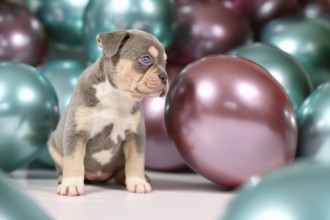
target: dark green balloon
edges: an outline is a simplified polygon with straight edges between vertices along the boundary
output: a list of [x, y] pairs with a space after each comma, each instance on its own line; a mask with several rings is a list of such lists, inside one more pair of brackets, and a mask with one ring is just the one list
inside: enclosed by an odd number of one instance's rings
[[85, 13], [84, 28], [84, 35], [85, 45], [87, 49], [88, 56], [91, 61], [95, 61], [101, 53], [101, 50], [98, 46], [95, 39], [98, 33], [103, 32], [115, 31], [121, 29], [139, 29], [150, 33], [154, 35], [162, 42], [165, 47], [168, 47], [173, 37], [176, 19], [176, 11], [173, 3], [169, 0], [90, 0]]
[[32, 10], [43, 23], [50, 38], [56, 42], [60, 46], [67, 48], [76, 48], [83, 47], [83, 20], [84, 12], [89, 0], [27, 0], [25, 4]]
[[33, 67], [24, 64], [12, 62], [0, 62], [0, 140], [0, 169], [10, 172], [22, 166], [32, 160], [37, 154], [46, 144], [50, 133], [55, 126], [58, 120], [58, 109], [57, 98], [54, 90], [48, 80]]
[[309, 76], [306, 72], [303, 66], [297, 62], [294, 58], [276, 47], [270, 46], [266, 44], [260, 43], [255, 43], [242, 46], [233, 50], [229, 51], [230, 54], [237, 55], [248, 59], [255, 62], [266, 69], [284, 88], [290, 98], [294, 108], [295, 112], [297, 112], [300, 106], [312, 90], [312, 84], [311, 80]]
[[330, 82], [323, 84], [316, 88], [304, 102], [299, 110], [297, 117], [298, 121], [299, 133], [298, 156], [301, 157], [318, 159], [323, 160], [330, 162]]
[[324, 20], [320, 19], [315, 19], [296, 17], [291, 17], [289, 18], [281, 18], [273, 20], [264, 27], [262, 31], [262, 41], [273, 45], [290, 54], [305, 67], [312, 80], [314, 87], [315, 87], [330, 79], [330, 64], [329, 60], [330, 54], [330, 24]]
[[60, 114], [62, 114], [68, 103], [69, 103], [70, 99], [79, 77], [86, 67], [86, 64], [76, 60], [68, 59], [64, 59], [62, 60], [52, 60], [47, 62], [40, 67], [40, 73], [44, 74], [51, 83], [54, 88], [58, 98]]
[[4, 173], [0, 172], [0, 219], [7, 220], [24, 220], [22, 219], [31, 220], [47, 220], [51, 218], [38, 206], [28, 197], [18, 189], [18, 186], [11, 180]]
[[329, 187], [330, 183], [330, 166], [326, 164], [321, 164], [313, 162], [306, 162], [299, 162], [271, 173], [263, 177], [254, 177], [238, 191], [236, 196], [229, 205], [224, 215], [221, 219], [224, 220], [326, 220], [330, 219], [330, 213], [329, 209], [330, 199]]

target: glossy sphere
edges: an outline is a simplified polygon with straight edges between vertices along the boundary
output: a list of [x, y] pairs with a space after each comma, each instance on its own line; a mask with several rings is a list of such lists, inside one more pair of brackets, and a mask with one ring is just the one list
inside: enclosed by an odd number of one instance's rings
[[18, 190], [19, 186], [18, 186], [5, 175], [4, 173], [0, 172], [0, 211], [1, 219], [13, 220], [24, 219], [43, 220], [47, 220], [51, 218], [38, 206], [29, 198], [24, 194]]
[[166, 48], [172, 40], [175, 26], [176, 16], [174, 5], [168, 0], [137, 0], [91, 0], [88, 5], [85, 13], [84, 32], [84, 39], [88, 54], [88, 56], [91, 61], [95, 61], [101, 53], [101, 49], [97, 44], [95, 38], [98, 33], [103, 32], [115, 31], [121, 29], [140, 29], [155, 35], [163, 44]]
[[298, 113], [299, 137], [299, 141], [298, 156], [303, 157], [326, 160], [326, 161], [330, 161], [330, 144], [330, 125], [329, 121], [330, 109], [330, 83], [326, 83], [321, 85], [305, 100]]
[[330, 24], [323, 20], [294, 17], [296, 18], [282, 18], [274, 20], [265, 26], [262, 32], [262, 41], [269, 43], [279, 48], [288, 53], [298, 60], [306, 69], [315, 87], [324, 82], [330, 79], [330, 63], [328, 58], [330, 57]]
[[86, 67], [86, 65], [76, 60], [68, 59], [63, 60], [52, 60], [42, 65], [39, 71], [46, 76], [51, 83], [54, 88], [58, 98], [59, 104], [59, 109], [61, 115], [63, 113], [71, 98], [71, 96], [75, 87], [79, 77]]
[[[165, 109], [165, 101], [166, 97], [156, 97], [154, 98], [148, 98], [143, 101], [143, 105], [145, 121], [146, 130], [147, 134], [146, 143], [146, 153], [145, 151], [146, 159], [145, 164], [146, 168], [154, 170], [163, 171], [171, 171], [178, 170], [185, 167], [185, 163], [172, 142], [169, 138], [166, 130], [165, 123], [164, 115]], [[168, 74], [169, 80], [172, 81], [179, 73], [183, 68], [182, 66], [168, 65], [166, 69]]]
[[202, 175], [218, 184], [222, 184], [231, 187], [237, 186], [253, 175], [263, 173], [276, 168], [292, 160], [296, 151], [297, 137], [297, 129], [292, 106], [288, 97], [283, 89], [269, 73], [258, 65], [248, 60], [233, 56], [219, 55], [204, 58], [186, 67], [173, 83], [167, 98], [166, 109], [167, 130], [170, 136], [174, 141], [180, 153], [190, 167]]
[[245, 43], [251, 40], [251, 31], [247, 21], [238, 11], [226, 7], [221, 3], [217, 1], [204, 2], [192, 1], [191, 4], [184, 4], [178, 7], [178, 22], [175, 37], [169, 51], [169, 59], [173, 62], [184, 65], [186, 65], [195, 60], [207, 55], [227, 52], [228, 50]]
[[266, 69], [284, 88], [289, 96], [294, 108], [295, 112], [297, 112], [300, 106], [308, 95], [312, 92], [312, 83], [310, 78], [303, 66], [299, 63], [291, 56], [279, 49], [265, 44], [259, 43], [255, 43], [253, 44], [245, 45], [230, 51], [229, 54], [237, 55], [248, 59], [255, 62]]
[[66, 48], [75, 48], [83, 46], [83, 18], [85, 9], [88, 3], [88, 0], [28, 0], [26, 4], [27, 4], [30, 9], [38, 16], [45, 26], [47, 32], [51, 39], [59, 45]]
[[240, 190], [234, 200], [230, 203], [226, 213], [221, 220], [269, 220], [273, 219], [280, 220], [300, 220], [323, 219], [330, 219], [330, 213], [328, 207], [330, 200], [329, 192], [330, 176], [330, 166], [325, 164], [320, 164], [309, 162], [298, 162], [292, 165], [274, 172], [269, 175], [262, 177], [255, 177]]
[[0, 168], [8, 172], [12, 171], [22, 166], [32, 160], [43, 147], [45, 146], [51, 131], [56, 125], [58, 118], [58, 112], [57, 99], [54, 90], [48, 80], [33, 67], [22, 64], [10, 62], [0, 62], [0, 125]]
[[294, 12], [297, 12], [299, 4], [299, 0], [261, 0], [263, 1], [255, 0], [233, 0], [234, 5], [243, 11], [249, 18], [253, 23], [258, 24], [263, 24], [275, 18], [287, 15], [292, 15], [296, 13]]
[[0, 60], [17, 61], [22, 62], [33, 65], [37, 65], [41, 63], [46, 53], [46, 38], [44, 30], [42, 25], [38, 19], [24, 8], [14, 4], [2, 2], [0, 2]]

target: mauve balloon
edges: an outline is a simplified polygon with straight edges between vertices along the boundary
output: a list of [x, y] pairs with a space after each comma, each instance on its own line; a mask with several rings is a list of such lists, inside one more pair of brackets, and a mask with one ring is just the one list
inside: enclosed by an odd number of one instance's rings
[[298, 0], [261, 0], [263, 1], [257, 0], [232, 0], [234, 4], [246, 14], [253, 23], [258, 24], [263, 24], [275, 18], [287, 15], [291, 15], [295, 14], [298, 10], [299, 2]]
[[194, 170], [205, 177], [216, 183], [230, 187], [236, 187], [253, 175], [262, 174], [277, 168], [292, 161], [296, 152], [297, 142], [297, 127], [292, 105], [286, 93], [280, 84], [264, 69], [251, 61], [238, 57], [226, 55], [214, 55], [199, 60], [185, 68], [172, 84], [166, 102], [166, 124], [168, 133], [188, 165]]
[[178, 14], [177, 26], [174, 39], [169, 50], [169, 59], [173, 62], [185, 65], [195, 60], [207, 55], [227, 52], [230, 49], [243, 44], [251, 40], [251, 31], [247, 20], [239, 11], [226, 7], [223, 3], [216, 1], [200, 2], [196, 1], [192, 1], [191, 4], [184, 4], [177, 6]]
[[[143, 104], [147, 136], [146, 141], [146, 159], [145, 164], [147, 169], [162, 171], [173, 171], [178, 170], [185, 167], [185, 163], [184, 161], [178, 152], [175, 146], [169, 138], [166, 130], [164, 117], [165, 105], [165, 97], [157, 97], [153, 98], [144, 99]], [[170, 82], [178, 75], [183, 68], [183, 66], [171, 65], [167, 65], [167, 71]]]
[[32, 65], [37, 65], [41, 63], [45, 56], [46, 52], [46, 36], [42, 25], [39, 20], [26, 9], [20, 6], [10, 3], [0, 2], [0, 60], [17, 61], [25, 63]]

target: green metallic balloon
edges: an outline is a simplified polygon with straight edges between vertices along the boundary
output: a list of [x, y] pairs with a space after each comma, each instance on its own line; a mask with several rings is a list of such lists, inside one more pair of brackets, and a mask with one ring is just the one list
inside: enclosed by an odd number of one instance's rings
[[83, 20], [84, 12], [89, 0], [27, 0], [25, 3], [30, 10], [34, 12], [44, 25], [49, 36], [53, 40], [60, 46], [66, 48], [83, 48]]
[[326, 220], [330, 219], [330, 195], [329, 191], [330, 179], [330, 165], [306, 161], [299, 162], [271, 173], [263, 177], [254, 177], [238, 191], [236, 196], [229, 205], [224, 215], [221, 219], [224, 220]]
[[295, 111], [297, 114], [298, 109], [305, 99], [312, 91], [312, 84], [311, 80], [309, 76], [302, 65], [297, 62], [294, 58], [276, 47], [270, 46], [266, 44], [260, 43], [254, 43], [252, 44], [248, 44], [232, 50], [228, 52], [233, 55], [237, 55], [248, 59], [258, 64], [267, 70], [283, 87], [286, 91], [292, 102]]
[[84, 36], [85, 44], [90, 61], [95, 61], [101, 53], [101, 50], [97, 44], [95, 38], [98, 33], [103, 32], [115, 31], [121, 29], [139, 29], [150, 33], [154, 35], [162, 42], [165, 47], [168, 47], [173, 37], [176, 19], [176, 12], [174, 4], [169, 0], [90, 0], [85, 13], [84, 28]]
[[290, 54], [305, 67], [312, 80], [314, 87], [315, 87], [330, 79], [330, 64], [329, 60], [330, 54], [330, 24], [324, 20], [298, 17], [290, 17], [288, 18], [279, 18], [272, 21], [265, 26], [262, 31], [262, 41], [273, 45]]
[[330, 162], [330, 82], [321, 85], [316, 88], [304, 102], [299, 110], [297, 117], [299, 129], [298, 157], [311, 158], [320, 160], [324, 160]]
[[[62, 115], [71, 98], [72, 94], [77, 82], [79, 77], [86, 67], [87, 65], [77, 60], [69, 59], [62, 59], [60, 60], [53, 60], [49, 61], [40, 67], [40, 72], [46, 76], [49, 81], [50, 81], [56, 92], [59, 104], [59, 109], [60, 115]], [[40, 152], [40, 153], [36, 159], [39, 162], [49, 167], [54, 167], [54, 162], [49, 153], [47, 147]]]
[[47, 220], [51, 218], [37, 205], [27, 196], [22, 192], [18, 190], [18, 186], [7, 176], [4, 173], [0, 172], [0, 219], [5, 220], [21, 220], [25, 219], [42, 220]]
[[0, 62], [0, 153], [0, 169], [10, 172], [24, 165], [33, 159], [46, 144], [50, 133], [54, 128], [58, 120], [58, 109], [57, 98], [54, 90], [48, 80], [33, 67], [20, 63], [6, 62]]
[[61, 115], [64, 111], [64, 110], [68, 104], [79, 77], [86, 67], [86, 64], [76, 60], [70, 59], [63, 59], [59, 60], [52, 60], [47, 62], [40, 67], [40, 72], [46, 76], [51, 83], [54, 88], [58, 98], [59, 104], [59, 110]]

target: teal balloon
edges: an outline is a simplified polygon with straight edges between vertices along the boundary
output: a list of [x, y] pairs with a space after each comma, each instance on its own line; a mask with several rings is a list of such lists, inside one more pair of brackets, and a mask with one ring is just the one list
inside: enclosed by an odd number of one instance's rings
[[330, 162], [330, 82], [328, 82], [323, 84], [316, 88], [304, 102], [299, 110], [297, 117], [299, 129], [298, 156], [298, 157], [311, 158], [319, 160], [324, 160]]
[[281, 49], [291, 55], [305, 67], [315, 87], [330, 79], [330, 64], [329, 60], [330, 54], [330, 23], [324, 20], [298, 17], [291, 17], [287, 18], [281, 18], [273, 20], [264, 27], [261, 35], [262, 41], [273, 45]]
[[74, 89], [77, 83], [78, 79], [81, 74], [85, 69], [87, 65], [77, 60], [69, 59], [61, 59], [57, 60], [52, 60], [45, 63], [40, 67], [40, 71], [51, 83], [57, 95], [59, 103], [59, 109], [61, 115], [63, 113], [71, 98]]
[[329, 209], [330, 199], [329, 187], [330, 183], [330, 166], [326, 164], [305, 161], [299, 162], [271, 173], [263, 177], [253, 177], [250, 182], [246, 183], [237, 193], [235, 198], [230, 203], [224, 215], [219, 219], [226, 220], [314, 220], [323, 220], [330, 219], [330, 213]]
[[2, 172], [0, 172], [0, 219], [7, 220], [23, 220], [21, 219], [46, 220], [51, 219], [39, 206], [26, 195], [18, 189], [19, 187], [7, 176]]
[[50, 133], [54, 128], [58, 120], [58, 107], [57, 98], [54, 90], [48, 80], [33, 67], [24, 64], [12, 62], [0, 62], [0, 152], [0, 169], [9, 172], [21, 167], [31, 161], [46, 144]]
[[176, 21], [176, 10], [174, 4], [169, 0], [90, 0], [85, 13], [84, 28], [84, 38], [89, 60], [94, 61], [98, 58], [101, 53], [101, 49], [96, 42], [96, 35], [101, 32], [106, 32], [115, 31], [121, 29], [139, 29], [150, 33], [156, 36], [167, 49], [173, 37]]
[[68, 49], [69, 48], [82, 48], [84, 44], [83, 43], [83, 22], [84, 12], [89, 1], [90, 0], [27, 0], [25, 3], [30, 10], [33, 11], [42, 22], [50, 38], [61, 47]]
[[262, 43], [254, 43], [252, 44], [247, 44], [233, 50], [229, 51], [230, 54], [240, 56], [255, 62], [267, 70], [283, 87], [287, 93], [293, 105], [294, 110], [296, 114], [300, 106], [308, 95], [311, 93], [313, 86], [310, 78], [303, 66], [299, 63], [290, 55], [275, 47]]

